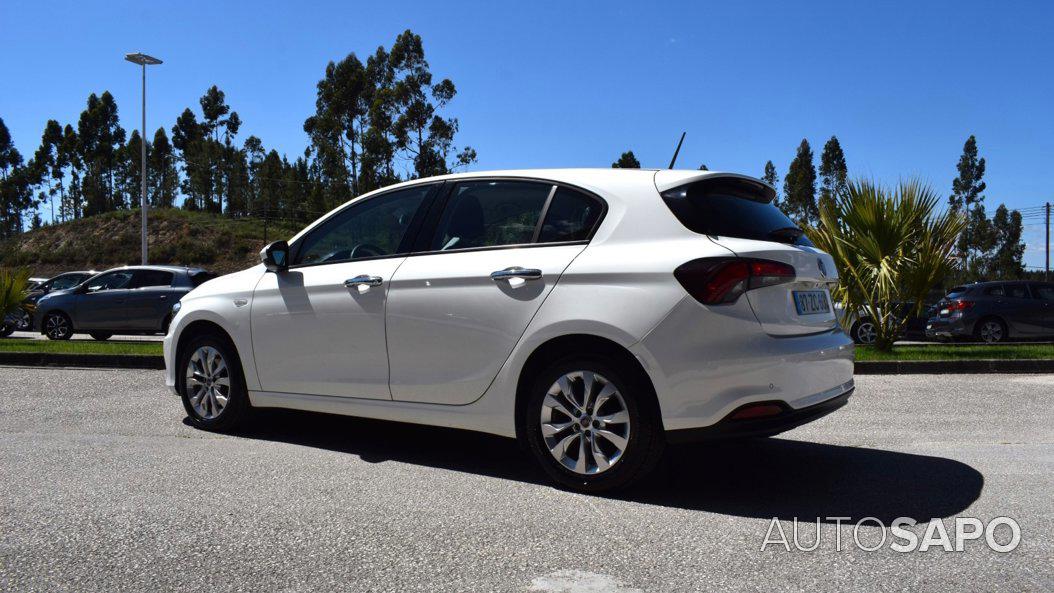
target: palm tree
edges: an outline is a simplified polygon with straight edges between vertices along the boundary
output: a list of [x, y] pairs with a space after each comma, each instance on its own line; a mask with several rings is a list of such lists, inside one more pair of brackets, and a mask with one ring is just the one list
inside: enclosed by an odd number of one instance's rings
[[[938, 213], [936, 208], [942, 199], [934, 190], [917, 179], [900, 182], [893, 190], [869, 180], [850, 181], [838, 198], [819, 205], [819, 227], [806, 230], [815, 246], [832, 254], [839, 271], [840, 283], [834, 295], [842, 304], [847, 314], [856, 312], [875, 321], [876, 335], [874, 346], [880, 350], [889, 351], [909, 317], [921, 313], [927, 293], [953, 269], [952, 255], [956, 240], [965, 223], [962, 216], [954, 212]], [[896, 311], [895, 303], [914, 303], [914, 311]]]
[[20, 311], [23, 302], [28, 295], [28, 285], [29, 271], [25, 268], [10, 270], [0, 269], [0, 337], [6, 337], [14, 330], [14, 326], [7, 323], [8, 315], [12, 315]]

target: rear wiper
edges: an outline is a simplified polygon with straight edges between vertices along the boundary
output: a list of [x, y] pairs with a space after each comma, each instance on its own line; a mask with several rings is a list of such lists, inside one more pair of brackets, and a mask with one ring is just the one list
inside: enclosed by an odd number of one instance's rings
[[805, 234], [803, 230], [797, 227], [792, 226], [790, 227], [786, 227], [778, 228], [767, 233], [767, 237], [776, 240], [792, 243]]

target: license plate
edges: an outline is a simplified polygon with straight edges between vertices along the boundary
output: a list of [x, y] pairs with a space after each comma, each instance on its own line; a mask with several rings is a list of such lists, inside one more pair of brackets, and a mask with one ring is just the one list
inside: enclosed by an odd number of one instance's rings
[[794, 291], [793, 295], [798, 315], [807, 315], [828, 313], [830, 308], [826, 293], [825, 291]]

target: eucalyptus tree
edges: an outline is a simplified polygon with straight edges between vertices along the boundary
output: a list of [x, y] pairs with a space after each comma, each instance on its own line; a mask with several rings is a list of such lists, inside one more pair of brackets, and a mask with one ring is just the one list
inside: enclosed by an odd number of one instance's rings
[[121, 148], [125, 141], [125, 131], [120, 125], [117, 105], [110, 93], [106, 91], [100, 96], [93, 94], [89, 95], [86, 108], [81, 114], [77, 126], [78, 150], [79, 162], [83, 171], [81, 186], [84, 198], [84, 215], [91, 215], [112, 210], [119, 206], [120, 198], [116, 192], [115, 177], [119, 162]]
[[634, 154], [632, 150], [621, 153], [619, 159], [612, 163], [611, 168], [634, 168], [638, 169], [642, 166]]
[[151, 148], [148, 154], [148, 194], [151, 208], [164, 208], [173, 206], [177, 196], [179, 184], [179, 179], [174, 150], [163, 127], [155, 132]]
[[832, 136], [825, 144], [821, 155], [819, 171], [820, 181], [820, 198], [820, 202], [833, 200], [837, 195], [845, 190], [848, 176], [846, 160], [843, 150], [836, 136]]
[[808, 226], [816, 223], [818, 216], [816, 197], [816, 171], [813, 161], [813, 153], [807, 140], [803, 139], [784, 179], [784, 198], [781, 205], [788, 215], [799, 224]]

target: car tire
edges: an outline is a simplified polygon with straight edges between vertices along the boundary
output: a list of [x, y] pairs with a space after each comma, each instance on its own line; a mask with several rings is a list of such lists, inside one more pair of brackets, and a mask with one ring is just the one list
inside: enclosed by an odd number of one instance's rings
[[1005, 322], [997, 318], [990, 317], [981, 319], [975, 326], [975, 337], [979, 340], [989, 344], [999, 343], [1005, 341], [1008, 337], [1008, 329]]
[[90, 332], [89, 334], [94, 340], [101, 341], [105, 341], [112, 337], [113, 333], [99, 332]]
[[873, 345], [876, 337], [874, 323], [869, 319], [862, 319], [854, 323], [850, 333], [854, 343], [861, 345]]
[[[596, 358], [569, 358], [551, 364], [540, 373], [530, 389], [520, 432], [526, 439], [528, 448], [547, 475], [562, 487], [581, 492], [595, 493], [625, 488], [644, 477], [657, 466], [665, 446], [665, 437], [651, 388], [613, 361]], [[592, 385], [590, 401], [585, 401], [587, 385]]]
[[243, 425], [251, 411], [240, 361], [232, 344], [226, 338], [213, 334], [194, 336], [181, 349], [176, 368], [176, 384], [183, 404], [191, 423], [198, 428], [220, 432], [229, 432]]
[[58, 311], [53, 311], [45, 315], [43, 319], [43, 330], [48, 339], [60, 341], [69, 340], [73, 333], [73, 327], [72, 322], [66, 314]]

